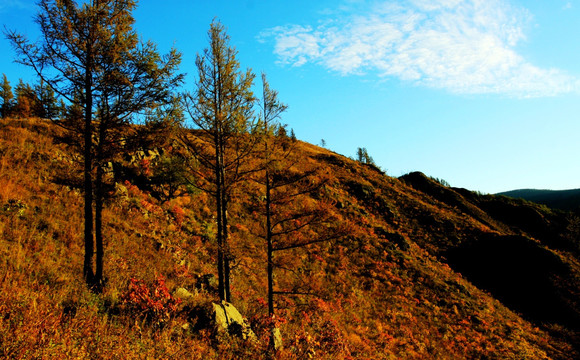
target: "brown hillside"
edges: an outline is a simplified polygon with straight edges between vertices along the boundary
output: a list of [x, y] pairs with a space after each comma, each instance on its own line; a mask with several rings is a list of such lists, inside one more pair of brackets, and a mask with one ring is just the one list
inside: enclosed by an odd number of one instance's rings
[[[280, 289], [301, 289], [302, 295], [277, 296], [277, 313], [285, 347], [276, 355], [282, 359], [569, 359], [578, 357], [580, 266], [578, 259], [578, 219], [573, 215], [517, 200], [475, 194], [465, 190], [445, 187], [417, 172], [398, 179], [387, 176], [377, 169], [307, 143], [297, 142], [291, 170], [297, 173], [316, 167], [327, 182], [318, 194], [298, 198], [292, 206], [317, 206], [328, 211], [327, 226], [349, 230], [339, 238], [276, 254], [276, 281]], [[215, 274], [215, 229], [212, 199], [199, 190], [183, 186], [170, 198], [168, 186], [157, 181], [171, 156], [181, 151], [173, 140], [163, 149], [144, 149], [136, 154], [120, 157], [110, 166], [111, 196], [105, 211], [105, 276], [109, 278], [103, 294], [96, 295], [87, 290], [82, 278], [82, 194], [76, 186], [77, 161], [59, 140], [60, 129], [48, 121], [1, 119], [0, 132], [0, 358], [193, 359], [266, 359], [266, 250], [261, 238], [260, 193], [256, 182], [244, 182], [231, 203], [231, 242], [234, 258], [232, 292], [234, 305], [247, 317], [259, 340], [253, 343], [199, 329], [193, 315], [197, 306], [216, 299], [209, 274]], [[169, 295], [181, 287], [195, 295], [180, 302]], [[300, 236], [317, 236], [314, 228]], [[143, 297], [136, 300], [136, 288]]]

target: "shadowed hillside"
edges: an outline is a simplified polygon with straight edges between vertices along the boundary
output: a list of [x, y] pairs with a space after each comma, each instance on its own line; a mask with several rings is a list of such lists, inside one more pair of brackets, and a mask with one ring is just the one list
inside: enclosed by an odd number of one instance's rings
[[[277, 320], [285, 347], [276, 354], [280, 359], [354, 359], [467, 359], [570, 359], [578, 356], [580, 265], [578, 261], [578, 219], [572, 213], [560, 212], [519, 200], [445, 187], [418, 172], [396, 179], [372, 167], [316, 146], [297, 141], [289, 169], [297, 175], [315, 167], [324, 185], [316, 192], [300, 198], [292, 206], [325, 208], [328, 227], [341, 227], [341, 236], [277, 254], [276, 282], [282, 293], [276, 300]], [[268, 334], [266, 324], [266, 248], [260, 234], [263, 221], [258, 210], [263, 202], [257, 182], [245, 181], [231, 199], [232, 302], [248, 320], [258, 339], [250, 342], [202, 328], [196, 309], [218, 298], [214, 284], [216, 248], [212, 198], [194, 187], [172, 183], [167, 171], [183, 151], [175, 139], [167, 139], [166, 146], [118, 156], [110, 165], [106, 179], [111, 185], [104, 214], [106, 284], [101, 295], [88, 291], [82, 277], [82, 194], [78, 185], [80, 163], [60, 140], [60, 129], [48, 121], [3, 119], [0, 125], [0, 353], [3, 358], [61, 358], [138, 359], [147, 358], [252, 359], [267, 358]], [[300, 236], [316, 237], [318, 229]], [[186, 289], [191, 296], [177, 297]]]
[[502, 195], [514, 198], [519, 198], [545, 205], [552, 208], [564, 210], [576, 211], [580, 210], [580, 189], [566, 190], [546, 190], [524, 189], [519, 190], [515, 190], [499, 193], [496, 195]]
[[579, 295], [578, 286], [578, 265], [577, 260], [579, 240], [576, 215], [553, 210], [524, 201], [489, 195], [480, 195], [461, 189], [446, 188], [417, 172], [401, 177], [404, 181], [444, 203], [462, 210], [490, 228], [489, 232], [475, 232], [468, 236], [461, 234], [455, 235], [448, 233], [454, 241], [442, 244], [434, 251], [447, 259], [450, 266], [463, 274], [476, 285], [489, 291], [502, 302], [538, 324], [557, 324], [570, 327], [576, 330], [580, 329], [580, 314], [577, 301]]

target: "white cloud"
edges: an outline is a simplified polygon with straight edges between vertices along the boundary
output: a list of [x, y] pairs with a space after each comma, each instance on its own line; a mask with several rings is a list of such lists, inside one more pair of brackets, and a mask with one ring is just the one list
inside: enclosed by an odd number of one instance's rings
[[298, 67], [311, 62], [344, 75], [368, 73], [377, 74], [382, 77], [393, 77], [430, 87], [446, 89], [455, 93], [496, 93], [519, 97], [536, 97], [576, 91], [580, 88], [580, 81], [558, 69], [544, 69], [533, 65], [516, 52], [515, 46], [525, 39], [525, 29], [530, 23], [531, 15], [524, 9], [514, 7], [501, 0], [408, 0], [397, 3], [390, 1], [366, 2], [366, 11], [337, 16], [340, 20], [324, 20], [317, 26], [288, 25], [271, 29], [261, 34], [262, 39], [274, 39], [274, 52], [282, 63]]
[[[292, 26], [290, 27], [280, 27], [272, 29], [272, 33], [283, 33], [284, 37], [278, 37], [275, 46], [274, 52], [283, 59], [288, 59], [288, 63], [292, 63], [296, 66], [300, 66], [307, 62], [308, 60], [319, 56], [319, 34], [313, 32], [312, 27]], [[294, 52], [294, 50], [298, 50], [298, 52]]]

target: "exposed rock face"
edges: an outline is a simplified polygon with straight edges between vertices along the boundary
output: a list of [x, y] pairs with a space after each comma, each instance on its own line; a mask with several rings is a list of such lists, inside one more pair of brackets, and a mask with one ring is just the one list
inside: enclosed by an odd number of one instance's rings
[[275, 350], [280, 350], [283, 346], [282, 338], [280, 330], [278, 327], [272, 329], [272, 336], [271, 341], [272, 339], [273, 345]]
[[230, 334], [238, 336], [245, 340], [249, 340], [256, 341], [257, 339], [254, 333], [247, 322], [233, 305], [224, 301], [217, 303], [212, 303], [212, 311], [213, 319], [219, 331], [226, 331]]
[[258, 340], [247, 321], [233, 305], [224, 301], [219, 302], [209, 302], [195, 307], [190, 313], [190, 320], [193, 325], [193, 331], [204, 329], [209, 329], [218, 333], [224, 333], [239, 337], [245, 340], [256, 341]]
[[178, 288], [174, 293], [173, 295], [174, 297], [185, 301], [193, 297], [195, 295], [193, 294], [184, 288]]

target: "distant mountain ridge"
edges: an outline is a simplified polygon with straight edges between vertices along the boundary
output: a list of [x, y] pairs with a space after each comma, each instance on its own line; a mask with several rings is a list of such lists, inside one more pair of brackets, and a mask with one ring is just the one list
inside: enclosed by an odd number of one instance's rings
[[550, 190], [528, 189], [520, 189], [498, 193], [495, 195], [501, 195], [514, 198], [518, 198], [545, 205], [552, 208], [571, 211], [580, 210], [580, 189], [560, 190]]

